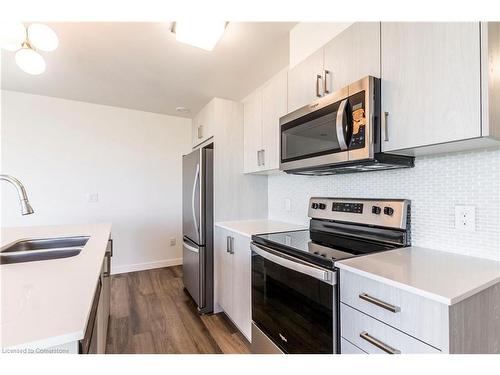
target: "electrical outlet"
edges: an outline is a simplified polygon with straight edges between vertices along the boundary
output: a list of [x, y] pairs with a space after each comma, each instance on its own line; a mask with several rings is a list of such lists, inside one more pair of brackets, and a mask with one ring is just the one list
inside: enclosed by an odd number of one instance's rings
[[98, 193], [88, 193], [87, 195], [87, 199], [89, 203], [97, 203], [99, 201], [99, 197]]
[[285, 211], [291, 211], [291, 199], [287, 198], [284, 201]]
[[170, 238], [170, 246], [175, 246], [176, 244], [176, 239], [174, 238]]
[[473, 232], [476, 230], [475, 215], [475, 206], [456, 205], [455, 208], [455, 228], [461, 231], [466, 231]]

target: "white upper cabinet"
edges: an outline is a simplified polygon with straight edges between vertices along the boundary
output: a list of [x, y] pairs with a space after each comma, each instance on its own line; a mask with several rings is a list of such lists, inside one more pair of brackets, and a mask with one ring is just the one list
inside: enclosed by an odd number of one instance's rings
[[246, 98], [244, 102], [244, 173], [266, 172], [279, 169], [279, 118], [285, 115], [287, 111], [287, 71], [282, 71], [269, 80], [263, 87], [258, 89]]
[[291, 112], [299, 108], [309, 104], [323, 94], [323, 87], [324, 83], [322, 78], [324, 61], [323, 60], [323, 49], [320, 49], [298, 64], [289, 70], [288, 75], [288, 112]]
[[215, 101], [213, 100], [203, 107], [200, 111], [194, 118], [192, 124], [192, 139], [193, 147], [195, 147], [213, 136], [214, 129], [215, 113]]
[[279, 146], [280, 129], [279, 124], [279, 118], [287, 114], [287, 71], [282, 71], [273, 77], [264, 87], [262, 91], [263, 104], [262, 105], [262, 149], [263, 149], [261, 170], [275, 170], [279, 169], [279, 157], [280, 153]]
[[381, 23], [381, 104], [382, 128], [382, 151], [393, 151], [477, 137], [481, 136], [480, 89], [480, 23], [419, 23]]
[[340, 89], [368, 75], [380, 77], [380, 22], [359, 22], [353, 24], [339, 34], [322, 48], [291, 69], [288, 74], [288, 113], [293, 111], [312, 102], [316, 99]]
[[260, 170], [262, 147], [262, 90], [257, 90], [245, 99], [244, 104], [244, 172], [249, 173], [256, 172]]
[[336, 91], [368, 75], [376, 77], [380, 77], [380, 22], [356, 22], [338, 35], [324, 47], [324, 78], [326, 81], [325, 94]]

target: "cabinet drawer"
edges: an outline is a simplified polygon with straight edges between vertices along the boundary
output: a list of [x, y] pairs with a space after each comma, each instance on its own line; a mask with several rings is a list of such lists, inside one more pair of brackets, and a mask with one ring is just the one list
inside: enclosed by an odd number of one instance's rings
[[440, 353], [439, 350], [406, 334], [346, 305], [341, 302], [341, 335], [356, 346], [368, 353], [392, 354], [429, 353]]
[[345, 339], [341, 337], [341, 354], [367, 354], [362, 350]]
[[447, 348], [448, 306], [440, 303], [417, 295], [341, 269], [340, 278], [340, 301], [406, 333], [442, 350]]

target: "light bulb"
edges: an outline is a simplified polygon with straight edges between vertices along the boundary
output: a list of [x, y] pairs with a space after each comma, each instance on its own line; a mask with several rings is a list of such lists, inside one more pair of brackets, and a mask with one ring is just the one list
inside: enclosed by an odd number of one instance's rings
[[15, 55], [15, 60], [18, 66], [25, 72], [32, 75], [36, 75], [40, 74], [44, 72], [46, 67], [45, 61], [41, 55], [35, 51], [29, 48], [21, 48]]
[[28, 39], [31, 45], [40, 50], [45, 51], [51, 51], [55, 50], [58, 46], [59, 42], [57, 35], [50, 27], [44, 24], [37, 23], [33, 23], [28, 26]]
[[22, 45], [26, 38], [26, 30], [23, 24], [19, 23], [12, 22], [10, 23], [0, 23], [0, 48], [10, 51], [16, 51], [20, 49]]

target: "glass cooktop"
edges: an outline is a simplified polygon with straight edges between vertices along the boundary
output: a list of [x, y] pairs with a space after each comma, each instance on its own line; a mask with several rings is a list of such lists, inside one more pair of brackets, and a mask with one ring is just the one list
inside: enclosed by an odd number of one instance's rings
[[267, 234], [253, 235], [252, 240], [256, 243], [266, 246], [276, 251], [286, 253], [304, 260], [324, 267], [333, 268], [336, 261], [356, 256], [389, 249], [397, 247], [386, 244], [379, 244], [361, 239], [351, 238], [345, 236], [341, 236], [306, 230], [283, 232]]

